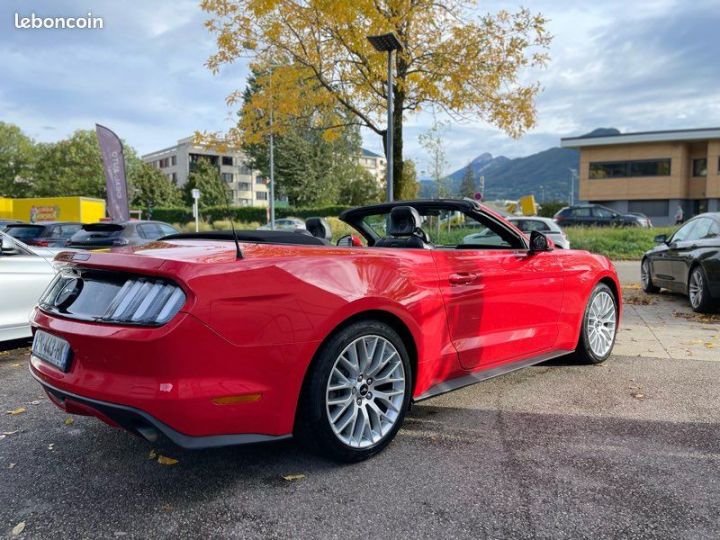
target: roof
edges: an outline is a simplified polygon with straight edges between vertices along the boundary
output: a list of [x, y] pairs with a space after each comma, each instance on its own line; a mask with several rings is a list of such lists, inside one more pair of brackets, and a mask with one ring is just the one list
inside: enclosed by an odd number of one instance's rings
[[385, 157], [381, 155], [364, 148], [362, 148], [362, 155], [366, 157], [384, 158]]
[[656, 142], [699, 141], [711, 139], [720, 139], [720, 127], [706, 128], [676, 130], [652, 131], [614, 134], [616, 135], [592, 136], [570, 137], [561, 139], [561, 147], [566, 148], [576, 148], [626, 144], [634, 144]]

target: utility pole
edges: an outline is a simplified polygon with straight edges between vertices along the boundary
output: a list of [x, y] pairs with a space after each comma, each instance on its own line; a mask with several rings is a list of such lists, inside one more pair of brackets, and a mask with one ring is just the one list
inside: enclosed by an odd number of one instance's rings
[[270, 219], [270, 226], [271, 230], [275, 230], [275, 212], [274, 189], [275, 185], [274, 176], [274, 145], [273, 122], [274, 111], [273, 113], [274, 98], [272, 86], [272, 71], [270, 77], [270, 96], [271, 100], [270, 107], [270, 133], [269, 148], [270, 174], [269, 197]]
[[574, 203], [574, 188], [578, 174], [578, 171], [575, 169], [569, 168], [570, 174], [570, 199], [569, 204], [571, 207]]
[[394, 178], [393, 169], [393, 60], [393, 51], [402, 51], [403, 47], [395, 33], [386, 34], [367, 37], [373, 47], [379, 52], [388, 52], [387, 87], [387, 129], [386, 133], [387, 193], [387, 201], [392, 202], [394, 198], [393, 187]]

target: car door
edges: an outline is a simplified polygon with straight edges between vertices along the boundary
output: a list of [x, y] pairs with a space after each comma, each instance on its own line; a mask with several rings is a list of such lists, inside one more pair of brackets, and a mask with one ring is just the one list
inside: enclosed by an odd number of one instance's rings
[[30, 336], [29, 317], [34, 306], [54, 275], [54, 271], [50, 262], [15, 244], [13, 249], [4, 249], [0, 255], [0, 283], [2, 283], [2, 300], [0, 304], [0, 339], [13, 339]]
[[595, 219], [592, 215], [591, 208], [589, 207], [575, 207], [572, 212], [573, 218], [573, 222], [575, 225], [588, 226], [593, 225]]
[[674, 273], [674, 266], [678, 256], [678, 249], [681, 243], [685, 241], [690, 235], [698, 220], [690, 220], [681, 227], [666, 241], [665, 246], [658, 251], [651, 255], [653, 280], [660, 286], [673, 290], [682, 291], [682, 284], [679, 285]]
[[593, 224], [597, 226], [608, 226], [613, 224], [613, 212], [608, 209], [601, 207], [592, 207], [593, 220]]
[[677, 240], [672, 243], [669, 252], [669, 259], [670, 273], [675, 284], [675, 288], [680, 291], [685, 292], [687, 287], [690, 267], [698, 253], [707, 242], [707, 238], [710, 234], [710, 230], [713, 224], [713, 220], [706, 217], [700, 217], [692, 220], [693, 226], [682, 240]]
[[498, 365], [528, 358], [553, 348], [558, 334], [558, 322], [562, 301], [564, 283], [560, 261], [553, 252], [531, 253], [526, 249], [511, 245], [499, 238], [497, 242], [488, 240], [488, 235], [479, 234], [464, 237], [481, 243], [476, 248], [465, 245], [458, 249], [447, 249], [439, 247], [433, 251], [448, 319], [448, 328], [462, 367], [469, 370], [489, 369]]

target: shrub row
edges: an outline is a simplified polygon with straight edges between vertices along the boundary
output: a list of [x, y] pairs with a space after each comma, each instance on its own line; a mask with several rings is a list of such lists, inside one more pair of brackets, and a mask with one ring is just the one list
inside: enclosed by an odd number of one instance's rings
[[[223, 206], [201, 209], [201, 218], [205, 221], [213, 222], [230, 218], [237, 221], [266, 223], [267, 209], [264, 207], [234, 207], [228, 208]], [[351, 207], [338, 205], [314, 208], [277, 207], [275, 211], [276, 218], [289, 217], [297, 217], [301, 218], [337, 216], [343, 211]], [[153, 208], [152, 213], [153, 219], [173, 223], [184, 223], [192, 221], [192, 210], [188, 208]]]

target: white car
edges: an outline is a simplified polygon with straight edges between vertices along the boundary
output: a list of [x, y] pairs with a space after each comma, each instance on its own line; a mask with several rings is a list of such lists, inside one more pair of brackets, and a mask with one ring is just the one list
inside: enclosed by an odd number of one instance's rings
[[[570, 249], [570, 242], [565, 234], [559, 226], [553, 219], [549, 218], [533, 216], [509, 216], [505, 218], [529, 236], [534, 229], [541, 232], [553, 240], [556, 247], [564, 249]], [[494, 239], [489, 236], [493, 234], [489, 228], [484, 231], [468, 235], [463, 239], [463, 243], [468, 244], [477, 244], [494, 245]], [[502, 241], [498, 236], [497, 241], [498, 246]]]
[[63, 249], [30, 247], [4, 233], [0, 232], [1, 247], [0, 252], [0, 341], [27, 338], [31, 336], [29, 317], [33, 308], [55, 274], [52, 258]]
[[[302, 230], [306, 229], [305, 223], [302, 219], [290, 217], [288, 218], [281, 218], [275, 220], [275, 230], [293, 231], [298, 230]], [[258, 228], [257, 230], [271, 230], [270, 224], [268, 224]]]

